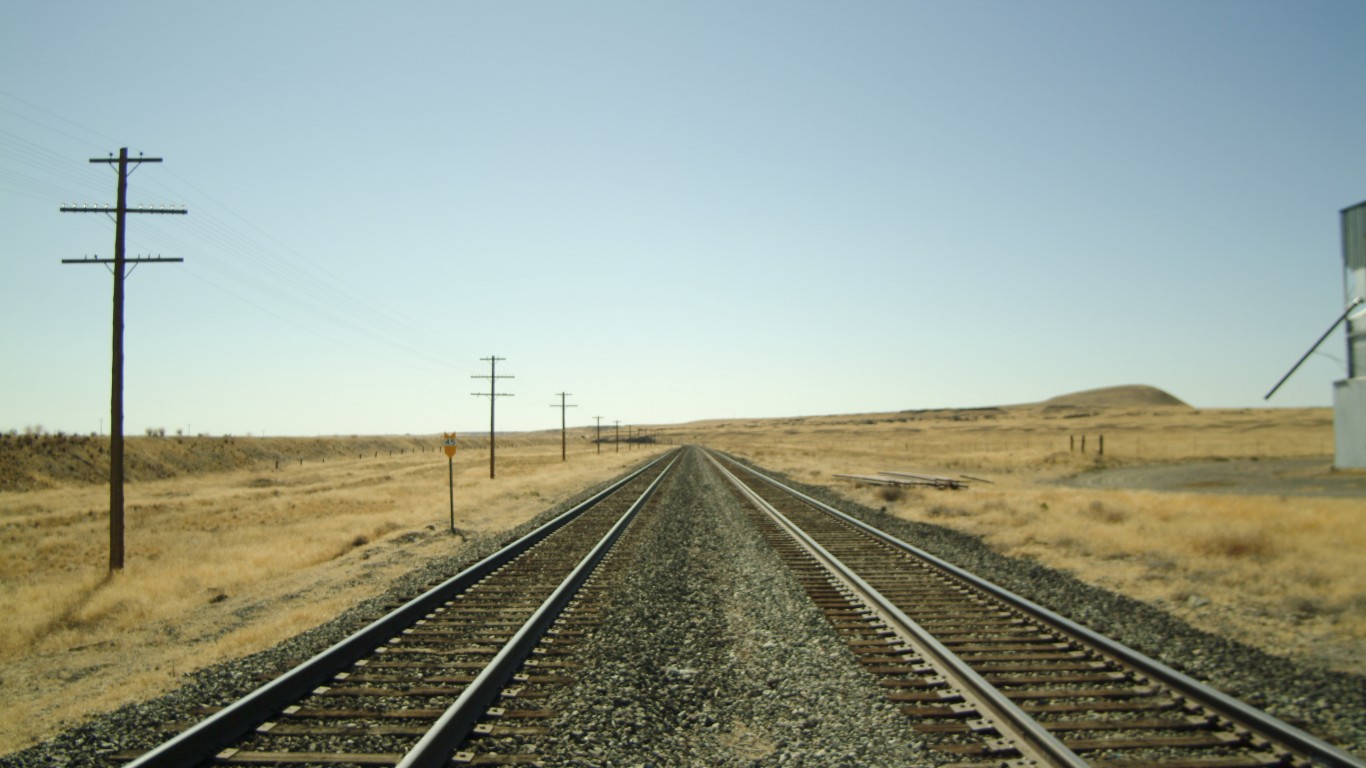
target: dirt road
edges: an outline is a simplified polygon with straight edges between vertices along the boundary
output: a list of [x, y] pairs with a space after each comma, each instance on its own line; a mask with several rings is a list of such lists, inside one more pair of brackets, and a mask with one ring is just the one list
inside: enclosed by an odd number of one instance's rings
[[1277, 459], [1188, 462], [1092, 470], [1061, 480], [1060, 484], [1078, 488], [1123, 489], [1287, 496], [1312, 496], [1366, 498], [1366, 471], [1334, 471], [1329, 457], [1319, 459]]

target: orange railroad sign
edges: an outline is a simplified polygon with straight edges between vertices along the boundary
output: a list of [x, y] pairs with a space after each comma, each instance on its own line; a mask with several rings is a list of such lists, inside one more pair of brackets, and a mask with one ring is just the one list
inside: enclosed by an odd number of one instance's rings
[[448, 457], [453, 457], [456, 453], [456, 433], [443, 433], [444, 437], [443, 444], [443, 450]]

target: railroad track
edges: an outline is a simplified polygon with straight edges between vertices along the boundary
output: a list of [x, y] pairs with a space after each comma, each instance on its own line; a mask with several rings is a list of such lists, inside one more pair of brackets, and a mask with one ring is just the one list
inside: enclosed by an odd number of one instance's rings
[[588, 500], [266, 685], [129, 763], [129, 768], [180, 768], [197, 765], [380, 765], [419, 768], [457, 763], [526, 763], [517, 757], [459, 752], [472, 738], [538, 730], [526, 724], [553, 714], [533, 707], [541, 687], [566, 683], [558, 657], [581, 633], [573, 625], [585, 611], [566, 611], [671, 469], [678, 452], [672, 452], [644, 466]]
[[1141, 654], [942, 561], [726, 457], [708, 451], [714, 465], [748, 504], [749, 514], [866, 669], [873, 674], [916, 729], [938, 749], [956, 753], [973, 765], [1160, 766], [1167, 768], [1241, 768], [1321, 765], [1362, 767], [1366, 762]]
[[[907, 745], [937, 748], [936, 764], [954, 761], [973, 766], [1084, 765], [1213, 768], [1252, 766], [1365, 766], [1364, 762], [1333, 747], [869, 527], [719, 454], [690, 450], [663, 457], [485, 560], [143, 756], [125, 755], [136, 768], [203, 765], [436, 765], [596, 764], [576, 732], [634, 729], [642, 725], [639, 712], [607, 726], [583, 725], [562, 708], [578, 713], [633, 706], [633, 696], [659, 696], [666, 681], [694, 706], [713, 699], [686, 690], [694, 676], [713, 692], [746, 695], [785, 684], [778, 677], [739, 687], [722, 679], [749, 676], [745, 663], [708, 676], [711, 662], [748, 654], [718, 651], [693, 670], [656, 669], [667, 679], [639, 678], [634, 694], [602, 683], [614, 677], [579, 668], [625, 652], [638, 638], [602, 641], [603, 620], [639, 627], [638, 613], [654, 614], [680, 586], [640, 599], [642, 564], [673, 550], [685, 519], [690, 550], [745, 538], [761, 553], [766, 541], [785, 565], [871, 678], [898, 712], [882, 705], [893, 742], [905, 716]], [[723, 640], [697, 634], [694, 646], [676, 642], [696, 611], [694, 607], [673, 610], [668, 644], [648, 657], [658, 663]], [[650, 733], [668, 732], [690, 722], [671, 707], [666, 718], [646, 724]], [[630, 749], [625, 765], [665, 753], [644, 743]], [[637, 584], [633, 597], [612, 605], [623, 582]], [[633, 543], [643, 535], [655, 543], [641, 555]], [[700, 523], [698, 499], [705, 498], [710, 523]], [[596, 694], [574, 685], [579, 678], [594, 681]], [[874, 686], [866, 684], [863, 702], [878, 699]], [[663, 629], [645, 624], [643, 643]], [[706, 729], [690, 731], [694, 737], [716, 738]]]

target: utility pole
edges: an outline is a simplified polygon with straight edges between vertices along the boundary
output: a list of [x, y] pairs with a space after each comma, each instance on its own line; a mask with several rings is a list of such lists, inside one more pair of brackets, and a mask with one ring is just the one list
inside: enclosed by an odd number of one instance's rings
[[509, 393], [496, 393], [496, 380], [501, 379], [510, 379], [516, 377], [506, 375], [502, 376], [496, 375], [496, 363], [506, 359], [496, 356], [490, 356], [479, 360], [490, 362], [491, 372], [489, 376], [477, 375], [472, 375], [471, 378], [489, 378], [490, 388], [488, 393], [470, 393], [474, 396], [488, 396], [490, 400], [490, 430], [489, 434], [490, 440], [490, 479], [495, 478], [495, 410], [496, 396], [513, 396]]
[[578, 407], [575, 405], [570, 405], [566, 404], [566, 399], [569, 393], [557, 393], [561, 400], [560, 404], [557, 405], [553, 404], [549, 407], [556, 407], [561, 409], [562, 413], [562, 462], [567, 461], [566, 432], [566, 424], [565, 417], [566, 409], [570, 407]]
[[617, 420], [614, 422], [615, 426], [614, 441], [615, 450], [618, 454], [620, 450], [619, 427], [621, 421]]
[[116, 206], [61, 206], [60, 212], [96, 213], [113, 214], [115, 222], [114, 258], [110, 259], [64, 259], [61, 263], [98, 264], [111, 265], [114, 279], [113, 298], [111, 382], [110, 512], [110, 547], [109, 568], [111, 572], [120, 571], [124, 568], [124, 505], [123, 384], [123, 347], [125, 280], [130, 271], [125, 268], [129, 264], [183, 262], [182, 258], [125, 258], [126, 213], [168, 214], [186, 214], [187, 210], [180, 207], [149, 207], [127, 208], [127, 180], [132, 171], [143, 163], [161, 163], [162, 158], [129, 158], [127, 147], [120, 148], [118, 157], [89, 159], [91, 164], [117, 164], [117, 180]]
[[595, 442], [597, 446], [597, 453], [601, 454], [601, 416], [595, 416], [596, 424], [596, 438]]

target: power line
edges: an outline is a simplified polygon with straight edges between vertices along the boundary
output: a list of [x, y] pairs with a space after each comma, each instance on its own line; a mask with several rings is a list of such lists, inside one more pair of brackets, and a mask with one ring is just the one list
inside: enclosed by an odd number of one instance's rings
[[559, 404], [553, 404], [549, 407], [560, 408], [562, 413], [562, 424], [561, 428], [562, 436], [562, 462], [567, 461], [566, 430], [566, 423], [565, 416], [567, 408], [578, 407], [575, 405], [570, 405], [566, 403], [566, 399], [570, 394], [563, 392], [558, 394], [561, 401]]
[[470, 393], [474, 396], [486, 396], [490, 398], [490, 422], [489, 441], [490, 463], [490, 479], [495, 478], [495, 408], [496, 398], [500, 396], [513, 396], [508, 393], [496, 393], [496, 380], [501, 379], [510, 379], [516, 377], [508, 375], [496, 375], [496, 363], [506, 358], [492, 356], [479, 359], [490, 362], [490, 374], [486, 376], [482, 375], [472, 375], [471, 378], [482, 378], [489, 379], [489, 393]]
[[[377, 302], [372, 292], [354, 287], [316, 261], [292, 249], [191, 182], [167, 170], [168, 180], [153, 177], [147, 183], [176, 199], [188, 201], [197, 211], [197, 218], [173, 233], [154, 224], [128, 234], [127, 247], [146, 251], [169, 250], [191, 259], [189, 274], [258, 310], [263, 310], [334, 344], [358, 352], [354, 341], [369, 340], [361, 354], [382, 359], [385, 364], [410, 362], [425, 370], [450, 371], [450, 353], [466, 351], [448, 335], [394, 307]], [[102, 179], [68, 163], [66, 153], [53, 150], [44, 143], [0, 127], [0, 193], [41, 200], [88, 200], [104, 188]], [[58, 125], [103, 138], [103, 134], [9, 93], [0, 91], [0, 110], [52, 135], [91, 145]], [[223, 286], [226, 279], [259, 294], [256, 301]], [[343, 331], [354, 343], [339, 342], [337, 331]], [[221, 212], [217, 217], [205, 208]]]
[[127, 213], [172, 214], [187, 214], [186, 208], [178, 207], [145, 207], [129, 208], [127, 204], [127, 182], [129, 174], [143, 163], [160, 163], [162, 158], [129, 158], [126, 147], [120, 149], [118, 157], [90, 159], [90, 163], [117, 164], [118, 179], [116, 205], [112, 209], [108, 206], [62, 206], [60, 212], [113, 214], [115, 218], [114, 258], [110, 259], [64, 259], [62, 263], [95, 263], [111, 265], [114, 279], [113, 298], [111, 401], [110, 554], [109, 571], [120, 571], [124, 566], [124, 545], [123, 522], [124, 518], [123, 383], [123, 344], [126, 264], [181, 262], [182, 258], [125, 258], [126, 217]]

